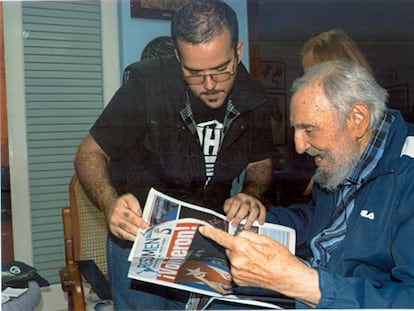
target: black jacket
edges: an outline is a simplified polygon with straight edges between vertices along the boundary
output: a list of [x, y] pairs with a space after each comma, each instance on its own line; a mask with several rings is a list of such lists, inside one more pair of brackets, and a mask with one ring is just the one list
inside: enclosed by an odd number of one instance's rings
[[229, 196], [233, 179], [239, 175], [249, 162], [259, 161], [271, 156], [272, 146], [270, 119], [271, 110], [266, 103], [262, 86], [249, 75], [243, 65], [239, 65], [238, 71], [231, 95], [232, 102], [239, 113], [232, 121], [222, 143], [215, 165], [215, 173], [208, 185], [204, 187], [206, 179], [203, 153], [197, 135], [187, 124], [180, 113], [185, 108], [186, 92], [191, 92], [182, 79], [180, 66], [174, 56], [167, 56], [133, 64], [128, 69], [129, 77], [125, 84], [121, 86], [92, 128], [90, 133], [110, 158], [109, 169], [111, 179], [119, 194], [128, 192], [134, 194], [144, 204], [149, 188], [153, 187], [174, 197], [222, 212], [222, 205]]

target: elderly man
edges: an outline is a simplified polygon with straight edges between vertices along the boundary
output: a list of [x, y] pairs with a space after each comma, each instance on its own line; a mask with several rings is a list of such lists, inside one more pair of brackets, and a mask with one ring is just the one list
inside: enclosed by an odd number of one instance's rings
[[[296, 299], [298, 307], [310, 306], [318, 308], [414, 308], [414, 250], [411, 240], [414, 236], [414, 126], [404, 121], [399, 112], [385, 108], [387, 94], [366, 70], [355, 63], [337, 61], [323, 63], [312, 67], [294, 83], [290, 111], [297, 153], [307, 153], [314, 157], [317, 168], [314, 177], [316, 183], [313, 188], [313, 203], [308, 205], [272, 208], [267, 212], [266, 220], [295, 228], [297, 232], [297, 244], [309, 251], [306, 263], [292, 255], [286, 248], [269, 238], [245, 231], [236, 237], [232, 237], [222, 231], [205, 227], [200, 229], [201, 233], [223, 245], [231, 262], [234, 282], [242, 286], [256, 286], [276, 291]], [[228, 212], [228, 217], [237, 223], [246, 213], [233, 206]]]

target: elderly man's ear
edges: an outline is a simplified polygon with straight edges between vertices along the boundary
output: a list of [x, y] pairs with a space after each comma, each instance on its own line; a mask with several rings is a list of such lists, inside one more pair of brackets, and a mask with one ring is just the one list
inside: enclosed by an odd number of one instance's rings
[[370, 108], [365, 102], [361, 102], [354, 103], [348, 118], [348, 128], [355, 138], [358, 139], [364, 138], [368, 133], [370, 122]]

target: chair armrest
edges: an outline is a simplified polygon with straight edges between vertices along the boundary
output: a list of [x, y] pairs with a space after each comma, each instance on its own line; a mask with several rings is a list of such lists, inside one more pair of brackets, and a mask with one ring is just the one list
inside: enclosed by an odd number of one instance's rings
[[70, 264], [63, 268], [59, 271], [61, 282], [61, 286], [63, 291], [68, 293], [69, 309], [72, 310], [85, 310], [86, 308], [84, 296], [84, 293], [81, 274], [76, 264]]
[[82, 276], [79, 270], [74, 258], [73, 243], [73, 238], [71, 214], [71, 210], [67, 207], [62, 209], [62, 218], [64, 226], [65, 258], [66, 256], [66, 266], [60, 269], [59, 273], [61, 282], [61, 286], [62, 290], [68, 294], [68, 298], [69, 310], [85, 310], [86, 308], [83, 286], [82, 281]]

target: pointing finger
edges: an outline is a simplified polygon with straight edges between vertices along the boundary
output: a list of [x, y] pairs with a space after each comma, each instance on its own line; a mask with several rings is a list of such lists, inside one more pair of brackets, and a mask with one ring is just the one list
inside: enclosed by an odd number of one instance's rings
[[215, 241], [216, 242], [226, 248], [230, 248], [234, 237], [222, 230], [211, 227], [206, 226], [202, 226], [199, 228], [199, 232], [204, 236]]

